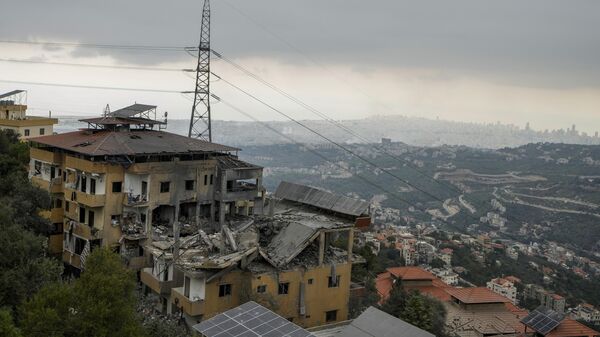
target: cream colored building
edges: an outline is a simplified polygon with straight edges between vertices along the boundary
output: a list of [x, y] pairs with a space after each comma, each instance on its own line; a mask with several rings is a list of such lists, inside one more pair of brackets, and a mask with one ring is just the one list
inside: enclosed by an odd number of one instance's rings
[[16, 90], [0, 95], [0, 130], [12, 130], [19, 135], [22, 140], [40, 136], [53, 134], [53, 126], [59, 122], [56, 118], [50, 118], [31, 116], [27, 116], [27, 92], [22, 90]]
[[54, 226], [49, 240], [52, 253], [62, 254], [64, 262], [76, 272], [84, 268], [85, 258], [93, 246], [108, 246], [119, 252], [128, 266], [139, 271], [146, 263], [142, 248], [147, 241], [170, 235], [196, 231], [200, 228], [207, 230], [216, 228], [230, 217], [252, 213], [262, 205], [262, 168], [237, 160], [237, 148], [185, 137], [159, 130], [164, 123], [151, 118], [155, 112], [156, 106], [136, 104], [102, 117], [82, 120], [88, 124], [88, 128], [68, 133], [38, 137], [30, 140], [31, 148], [30, 176], [33, 183], [52, 192], [53, 206], [48, 215]]

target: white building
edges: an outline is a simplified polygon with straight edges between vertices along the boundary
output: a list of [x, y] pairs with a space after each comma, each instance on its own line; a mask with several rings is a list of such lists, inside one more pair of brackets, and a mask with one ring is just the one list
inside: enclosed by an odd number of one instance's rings
[[488, 282], [487, 283], [487, 288], [495, 292], [496, 293], [506, 297], [511, 300], [512, 304], [517, 304], [517, 289], [513, 283], [503, 278], [495, 278]]

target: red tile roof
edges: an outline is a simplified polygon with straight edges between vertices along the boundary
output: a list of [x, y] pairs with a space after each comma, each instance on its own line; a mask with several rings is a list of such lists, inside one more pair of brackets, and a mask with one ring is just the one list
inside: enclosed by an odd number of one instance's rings
[[569, 318], [564, 319], [557, 327], [549, 333], [544, 336], [547, 337], [577, 337], [581, 336], [590, 337], [600, 336], [600, 332], [594, 330], [576, 321]]
[[484, 287], [474, 287], [470, 288], [449, 288], [445, 290], [453, 297], [466, 304], [472, 304], [495, 303], [506, 303], [511, 301], [509, 299], [494, 292]]
[[380, 298], [379, 304], [381, 304], [387, 300], [393, 287], [394, 283], [393, 278], [389, 272], [383, 272], [385, 273], [378, 274], [375, 283], [376, 288]]
[[387, 271], [396, 277], [404, 281], [430, 280], [434, 280], [436, 277], [431, 273], [421, 268], [417, 267], [395, 267], [393, 268], [388, 268]]

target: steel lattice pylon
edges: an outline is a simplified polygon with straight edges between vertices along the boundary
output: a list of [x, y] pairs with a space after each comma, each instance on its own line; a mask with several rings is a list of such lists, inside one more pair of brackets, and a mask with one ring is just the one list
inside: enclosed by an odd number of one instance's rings
[[212, 141], [211, 128], [210, 93], [210, 35], [210, 0], [204, 0], [200, 39], [198, 54], [198, 61], [196, 71], [196, 85], [194, 93], [194, 98], [188, 136], [193, 138], [197, 138], [208, 141]]

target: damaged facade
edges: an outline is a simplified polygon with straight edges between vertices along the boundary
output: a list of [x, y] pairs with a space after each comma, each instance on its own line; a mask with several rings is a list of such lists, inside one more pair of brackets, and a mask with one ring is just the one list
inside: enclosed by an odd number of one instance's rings
[[238, 160], [236, 148], [185, 137], [159, 130], [164, 123], [156, 120], [156, 106], [135, 104], [100, 117], [81, 120], [89, 126], [79, 131], [40, 137], [31, 140], [30, 176], [33, 183], [52, 193], [53, 207], [49, 214], [53, 227], [50, 237], [51, 252], [63, 255], [63, 261], [76, 269], [84, 269], [86, 255], [95, 246], [109, 246], [119, 252], [130, 268], [141, 269], [146, 263], [142, 248], [147, 241], [196, 232], [201, 228], [211, 231], [231, 217], [248, 214], [262, 207], [262, 168]]
[[272, 197], [266, 198], [262, 183], [262, 168], [239, 160], [235, 148], [185, 137], [161, 131], [162, 122], [155, 120], [156, 106], [136, 104], [98, 118], [83, 119], [89, 126], [79, 131], [31, 139], [30, 176], [33, 182], [49, 191], [53, 198], [53, 207], [49, 215], [54, 227], [50, 237], [50, 251], [62, 255], [64, 262], [76, 272], [85, 268], [86, 255], [96, 246], [108, 246], [119, 252], [128, 267], [137, 271], [146, 292], [157, 295], [156, 309], [164, 313], [181, 315], [191, 325], [251, 300], [262, 304], [300, 325], [306, 327], [347, 320], [352, 263], [363, 262], [352, 252], [354, 228], [370, 225], [369, 204], [310, 187], [283, 182]]
[[[217, 232], [210, 234], [203, 231], [181, 238], [179, 247], [174, 238], [151, 242], [145, 247], [153, 259], [153, 266], [144, 270], [142, 280], [153, 292], [161, 295], [160, 310], [170, 313], [181, 313], [188, 323], [194, 324], [251, 300], [262, 304], [301, 326], [308, 327], [347, 320], [351, 272], [352, 264], [362, 262], [360, 257], [352, 254], [354, 228], [358, 216], [349, 208], [342, 208], [332, 211], [327, 204], [310, 204], [278, 197], [283, 195], [277, 193], [272, 197], [267, 199], [262, 214], [231, 219]], [[360, 201], [361, 215], [367, 215], [368, 204]], [[340, 197], [324, 192], [333, 199]], [[157, 277], [163, 281], [151, 283]], [[338, 241], [338, 248], [333, 245], [333, 241]], [[308, 187], [296, 185], [299, 189]], [[323, 191], [307, 188], [311, 191]]]

